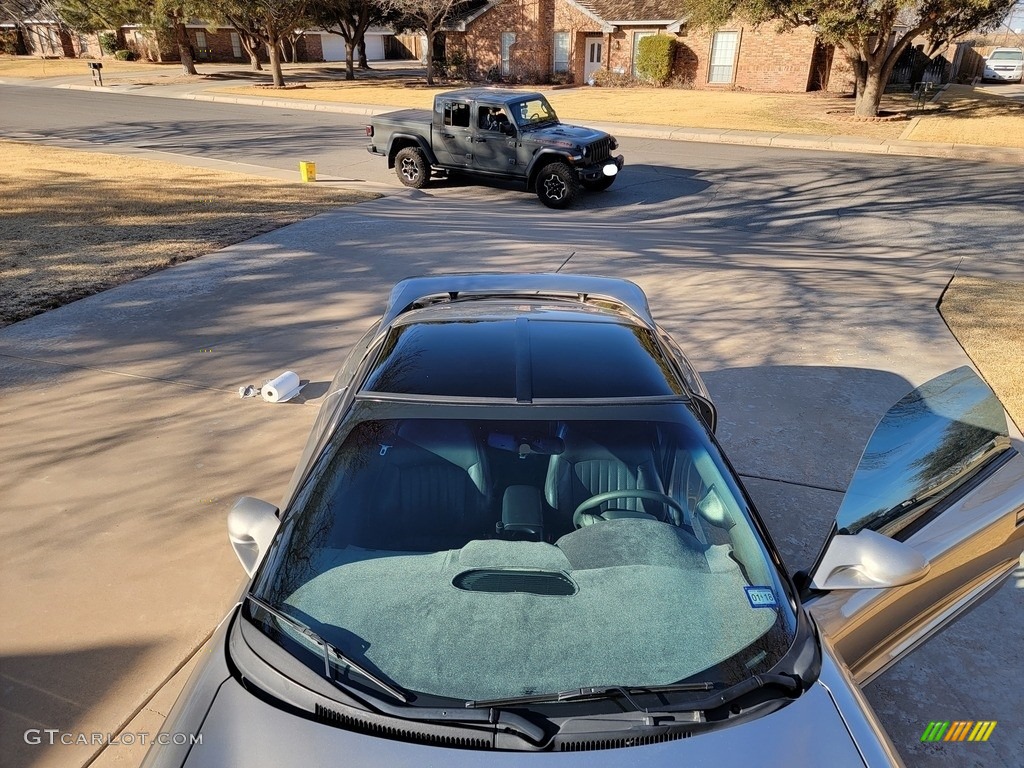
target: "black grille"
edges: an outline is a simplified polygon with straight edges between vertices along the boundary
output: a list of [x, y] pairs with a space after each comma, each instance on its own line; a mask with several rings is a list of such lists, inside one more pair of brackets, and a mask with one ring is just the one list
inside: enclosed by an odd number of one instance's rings
[[582, 739], [568, 739], [557, 744], [556, 751], [567, 752], [590, 751], [598, 750], [615, 749], [647, 745], [666, 742], [691, 737], [691, 731], [676, 731], [645, 736], [599, 739], [590, 738]]
[[610, 158], [611, 154], [609, 138], [602, 138], [590, 145], [588, 159], [592, 162], [601, 162]]
[[433, 733], [422, 730], [392, 726], [366, 719], [353, 717], [318, 704], [315, 709], [315, 714], [321, 721], [350, 730], [378, 737], [401, 741], [432, 744], [454, 748], [488, 750], [492, 748], [491, 740], [440, 733]]
[[563, 573], [542, 571], [503, 569], [495, 570], [477, 569], [460, 573], [453, 580], [453, 586], [466, 591], [497, 593], [527, 593], [546, 596], [570, 596], [576, 594], [578, 588], [573, 581]]

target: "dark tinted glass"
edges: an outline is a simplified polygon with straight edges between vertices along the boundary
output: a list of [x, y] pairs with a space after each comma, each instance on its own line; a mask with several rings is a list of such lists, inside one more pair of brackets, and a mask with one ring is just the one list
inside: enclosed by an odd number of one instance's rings
[[545, 398], [604, 398], [662, 396], [682, 393], [651, 334], [643, 328], [606, 322], [538, 321], [501, 321], [427, 323], [400, 327], [387, 339], [381, 362], [368, 379], [364, 390], [425, 395], [530, 399]]
[[536, 322], [530, 324], [530, 344], [534, 398], [572, 398], [639, 397], [678, 394], [680, 390], [650, 333], [639, 327], [609, 323], [554, 323]]
[[867, 528], [898, 539], [908, 534], [908, 527], [925, 519], [931, 508], [969, 480], [993, 458], [1010, 449], [1003, 407], [988, 386], [967, 366], [943, 374], [911, 392], [885, 414], [868, 442], [837, 516], [839, 533], [853, 534]]
[[385, 343], [385, 350], [381, 362], [368, 379], [364, 388], [368, 390], [409, 394], [427, 394], [447, 396], [515, 398], [515, 328], [512, 322], [467, 322], [429, 323], [405, 326], [394, 329]]

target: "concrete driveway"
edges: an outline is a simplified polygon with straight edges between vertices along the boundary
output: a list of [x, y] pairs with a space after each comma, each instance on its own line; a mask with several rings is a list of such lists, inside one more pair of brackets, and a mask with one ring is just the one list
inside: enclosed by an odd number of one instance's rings
[[[720, 436], [792, 568], [807, 566], [826, 532], [875, 420], [912, 387], [967, 360], [934, 308], [960, 258], [892, 243], [864, 246], [787, 237], [767, 229], [729, 229], [693, 223], [670, 193], [642, 216], [618, 217], [610, 207], [587, 219], [545, 210], [530, 196], [501, 195], [497, 203], [475, 188], [413, 191], [315, 218], [0, 330], [1, 413], [6, 461], [0, 479], [0, 581], [4, 586], [2, 743], [5, 763], [17, 766], [132, 765], [142, 756], [139, 745], [26, 745], [26, 728], [105, 733], [156, 731], [184, 673], [176, 675], [223, 615], [243, 576], [225, 537], [225, 514], [236, 496], [248, 493], [277, 502], [316, 412], [315, 405], [349, 346], [379, 313], [390, 286], [402, 276], [472, 270], [589, 272], [634, 279], [649, 293], [654, 313], [702, 370], [721, 410]], [[870, 697], [910, 765], [1017, 765], [1024, 703], [1015, 669], [1021, 626], [1021, 591], [1010, 584], [988, 604], [872, 686]], [[917, 742], [926, 724], [935, 719], [999, 719], [1001, 724], [988, 744], [935, 747]], [[267, 379], [289, 367], [311, 382], [304, 402], [275, 405], [237, 398], [237, 386]]]

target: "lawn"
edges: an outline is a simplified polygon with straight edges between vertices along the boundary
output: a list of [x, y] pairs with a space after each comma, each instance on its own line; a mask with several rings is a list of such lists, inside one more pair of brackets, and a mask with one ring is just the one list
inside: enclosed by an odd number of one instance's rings
[[[89, 61], [84, 59], [44, 59], [37, 57], [0, 55], [0, 77], [25, 78], [62, 77], [76, 75], [92, 76], [88, 66]], [[102, 61], [102, 73], [130, 74], [155, 71], [159, 69], [181, 71], [181, 65], [156, 64], [149, 62], [127, 62], [105, 57]]]
[[1024, 377], [1020, 374], [1024, 368], [1024, 282], [995, 281], [966, 277], [956, 277], [943, 297], [939, 309], [948, 326], [1004, 405], [1020, 429], [1024, 430]]
[[339, 206], [371, 199], [377, 195], [328, 187], [287, 183], [237, 174], [189, 168], [165, 162], [10, 142], [0, 142], [0, 267], [0, 327], [125, 282]]
[[[907, 92], [886, 94], [881, 105], [884, 111], [907, 114], [908, 119], [885, 122], [856, 122], [849, 119], [853, 109], [853, 97], [823, 92], [780, 94], [665, 88], [602, 88], [582, 87], [548, 91], [546, 95], [562, 119], [584, 122], [619, 122], [715, 129], [742, 130], [821, 135], [841, 135], [890, 140], [902, 138], [927, 142], [989, 145], [1024, 148], [1024, 104], [1003, 97], [974, 91], [970, 86], [951, 86], [936, 101], [918, 110], [914, 97]], [[421, 80], [411, 81], [407, 79], [304, 82], [298, 72], [287, 81], [299, 87], [283, 90], [246, 86], [216, 89], [221, 92], [246, 96], [430, 109], [434, 95], [449, 88], [427, 88]], [[908, 118], [920, 118], [912, 127]]]

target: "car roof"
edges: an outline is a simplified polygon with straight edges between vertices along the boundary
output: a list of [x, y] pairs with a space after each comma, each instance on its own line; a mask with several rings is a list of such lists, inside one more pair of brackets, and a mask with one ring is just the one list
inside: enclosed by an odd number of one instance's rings
[[630, 314], [596, 306], [539, 298], [494, 299], [485, 298], [457, 301], [410, 311], [393, 324], [381, 344], [381, 352], [361, 391], [395, 395], [533, 402], [537, 400], [581, 401], [621, 399], [676, 398], [689, 394], [652, 331]]

